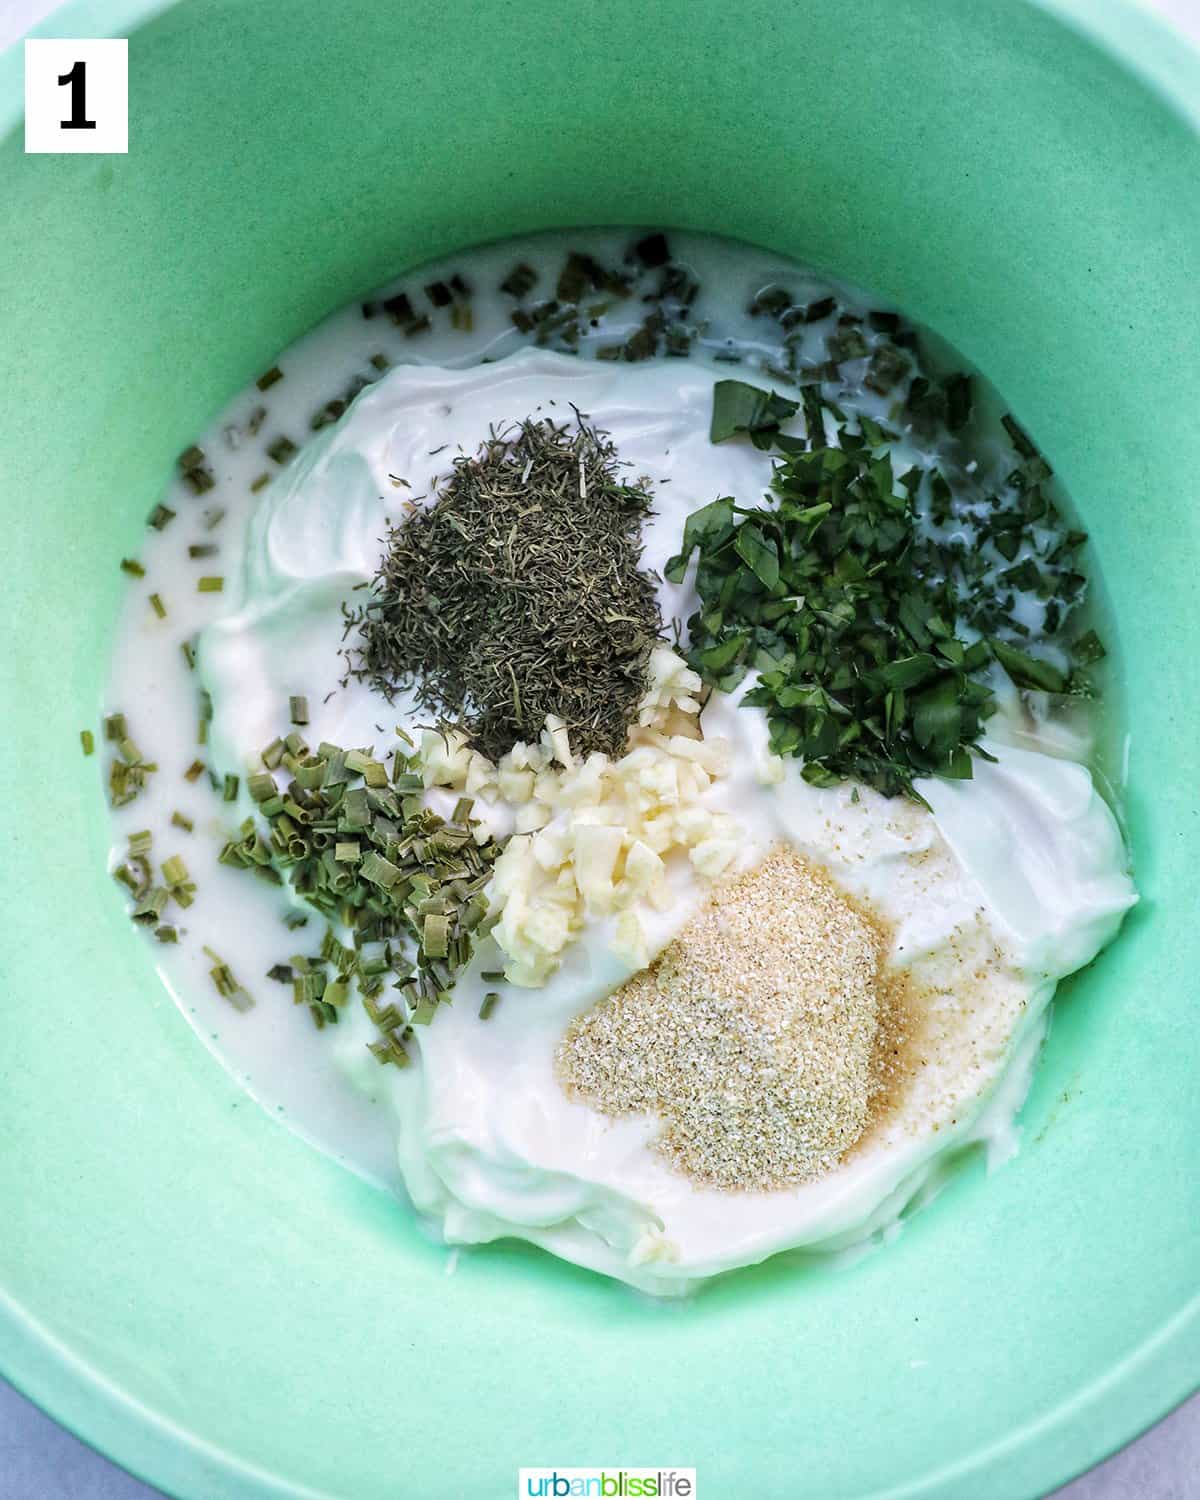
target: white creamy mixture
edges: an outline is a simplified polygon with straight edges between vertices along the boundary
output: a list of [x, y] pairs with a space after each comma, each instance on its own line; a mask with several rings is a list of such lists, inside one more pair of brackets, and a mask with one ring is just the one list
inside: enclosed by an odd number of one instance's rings
[[[416, 1029], [420, 1061], [405, 1071], [378, 1065], [364, 1044], [376, 1033], [356, 1002], [336, 1029], [317, 1034], [289, 994], [262, 977], [269, 965], [320, 947], [321, 918], [290, 934], [279, 924], [288, 896], [216, 863], [216, 828], [234, 826], [251, 808], [244, 790], [237, 806], [219, 804], [204, 782], [188, 787], [178, 776], [195, 753], [219, 776], [258, 769], [260, 750], [287, 727], [289, 695], [306, 694], [312, 718], [305, 738], [391, 750], [395, 728], [423, 722], [406, 699], [391, 706], [361, 683], [340, 689], [343, 607], [377, 571], [383, 535], [408, 499], [431, 495], [457, 451], [472, 451], [490, 428], [533, 413], [568, 421], [573, 406], [611, 435], [632, 476], [651, 480], [657, 505], [644, 530], [646, 565], [657, 570], [677, 549], [686, 514], [722, 493], [756, 504], [770, 477], [770, 457], [739, 441], [713, 447], [707, 437], [713, 382], [731, 371], [697, 358], [622, 366], [526, 349], [492, 364], [400, 367], [361, 395], [341, 422], [317, 437], [253, 504], [244, 500], [210, 535], [192, 519], [190, 532], [220, 544], [219, 560], [188, 561], [180, 535], [166, 532], [141, 554], [170, 612], [159, 622], [138, 598], [123, 624], [110, 699], [161, 771], [135, 806], [118, 814], [118, 830], [153, 827], [158, 855], [182, 852], [200, 889], [183, 945], [159, 952], [163, 974], [201, 1033], [266, 1104], [355, 1169], [394, 1185], [397, 1148], [404, 1187], [452, 1244], [519, 1236], [655, 1293], [677, 1293], [705, 1276], [790, 1248], [835, 1250], [882, 1232], [937, 1177], [950, 1153], [975, 1140], [1007, 1152], [1056, 981], [1095, 956], [1134, 899], [1117, 824], [1082, 766], [1034, 747], [990, 741], [997, 764], [976, 760], [974, 781], [919, 783], [932, 809], [847, 786], [817, 790], [788, 762], [782, 783], [765, 786], [766, 718], [717, 694], [703, 713], [704, 734], [731, 740], [734, 770], [705, 792], [706, 805], [735, 816], [744, 832], [739, 869], [787, 839], [895, 926], [894, 963], [909, 966], [926, 1005], [919, 1068], [895, 1111], [827, 1178], [768, 1194], [698, 1189], [648, 1149], [657, 1122], [641, 1117], [609, 1120], [565, 1095], [553, 1074], [553, 1051], [569, 1022], [630, 976], [609, 948], [611, 922], [594, 920], [543, 989], [508, 988], [492, 1019], [478, 1020], [483, 971], [501, 966], [490, 942], [431, 1026]], [[707, 893], [683, 859], [669, 870], [674, 903], [644, 918], [652, 954], [673, 938]], [[209, 990], [201, 942], [215, 947], [258, 1002], [249, 1014], [232, 1016]], [[192, 747], [196, 680], [184, 671], [178, 645], [202, 626], [197, 672], [214, 705], [208, 746]], [[197, 519], [210, 503], [228, 505], [226, 471], [246, 482], [262, 459], [215, 452], [219, 484], [212, 496], [170, 502]], [[263, 403], [286, 393], [293, 419], [331, 394], [300, 360]], [[661, 586], [663, 619], [684, 621], [695, 603], [689, 589]], [[485, 304], [468, 358], [494, 346], [500, 325]], [[198, 572], [224, 574], [224, 595], [196, 595]], [[168, 827], [176, 807], [197, 820], [193, 836]], [[447, 358], [448, 335], [431, 352]]]

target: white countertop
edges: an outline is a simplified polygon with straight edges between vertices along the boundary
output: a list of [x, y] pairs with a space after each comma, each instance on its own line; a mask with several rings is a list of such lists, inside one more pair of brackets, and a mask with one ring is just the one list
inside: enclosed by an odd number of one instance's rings
[[[153, 1500], [159, 1493], [123, 1472], [64, 1430], [0, 1380], [0, 1500]], [[1054, 1500], [1194, 1500], [1200, 1493], [1200, 1399], [1198, 1395], [1128, 1448], [1055, 1494]], [[0, 0], [0, 51], [15, 41], [56, 7], [57, 0]], [[1142, 0], [1148, 6], [1200, 39], [1200, 0]]]

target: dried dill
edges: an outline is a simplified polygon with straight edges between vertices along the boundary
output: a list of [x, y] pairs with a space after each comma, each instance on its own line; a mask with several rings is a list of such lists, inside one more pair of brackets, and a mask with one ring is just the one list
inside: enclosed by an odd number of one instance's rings
[[653, 577], [641, 568], [641, 523], [652, 502], [646, 488], [622, 479], [620, 459], [608, 435], [588, 427], [577, 415], [573, 426], [530, 419], [490, 436], [475, 456], [459, 458], [435, 502], [392, 530], [369, 604], [346, 615], [361, 639], [349, 656], [352, 675], [367, 679], [389, 697], [400, 684], [414, 680], [423, 706], [459, 724], [484, 754], [497, 759], [518, 740], [535, 741], [549, 713], [563, 719], [578, 750], [619, 754], [645, 688], [648, 656], [662, 629]]

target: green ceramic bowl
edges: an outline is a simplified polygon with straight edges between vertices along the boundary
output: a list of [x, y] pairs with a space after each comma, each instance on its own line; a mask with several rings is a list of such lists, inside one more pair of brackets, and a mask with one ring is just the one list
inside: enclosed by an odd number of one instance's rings
[[[1033, 1497], [1100, 1458], [1187, 1395], [1200, 1368], [1197, 1048], [1200, 653], [1200, 61], [1117, 0], [662, 0], [528, 1], [186, 0], [172, 8], [117, 1], [67, 6], [46, 34], [130, 34], [129, 156], [24, 157], [19, 131], [20, 50], [0, 60], [0, 463], [6, 639], [0, 670], [4, 755], [0, 1087], [0, 1368], [30, 1396], [123, 1464], [184, 1497], [512, 1495], [521, 1463], [695, 1465], [703, 1497]], [[228, 398], [324, 312], [432, 254], [538, 227], [622, 222], [692, 226], [771, 246], [877, 290], [944, 335], [992, 377], [1079, 500], [1116, 617], [1129, 726], [1128, 805], [1143, 903], [1118, 944], [1069, 989], [1025, 1113], [1023, 1153], [990, 1179], [975, 1163], [886, 1250], [837, 1273], [772, 1263], [668, 1308], [519, 1246], [466, 1255], [455, 1273], [394, 1204], [321, 1157], [239, 1094], [164, 993], [107, 880], [97, 761], [80, 757], [77, 731], [95, 718], [121, 582], [115, 559], [131, 551], [176, 454]]]

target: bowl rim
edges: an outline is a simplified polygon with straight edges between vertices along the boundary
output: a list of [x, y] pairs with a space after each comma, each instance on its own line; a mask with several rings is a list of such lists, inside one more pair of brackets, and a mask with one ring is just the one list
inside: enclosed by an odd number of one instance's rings
[[[1168, 1321], [1120, 1360], [1064, 1401], [967, 1458], [910, 1481], [862, 1496], [860, 1500], [956, 1500], [968, 1480], [987, 1481], [992, 1493], [1045, 1495], [1123, 1448], [1200, 1390], [1200, 1289]], [[0, 1377], [81, 1441], [137, 1477], [171, 1495], [200, 1500], [215, 1492], [292, 1500], [330, 1500], [328, 1493], [280, 1478], [195, 1435], [186, 1426], [129, 1397], [114, 1380], [38, 1322], [0, 1287]], [[1136, 0], [1009, 0], [1048, 15], [1118, 64], [1200, 139], [1200, 43]], [[125, 36], [154, 20], [183, 0], [67, 0], [0, 54], [0, 141], [22, 126], [24, 39]]]

